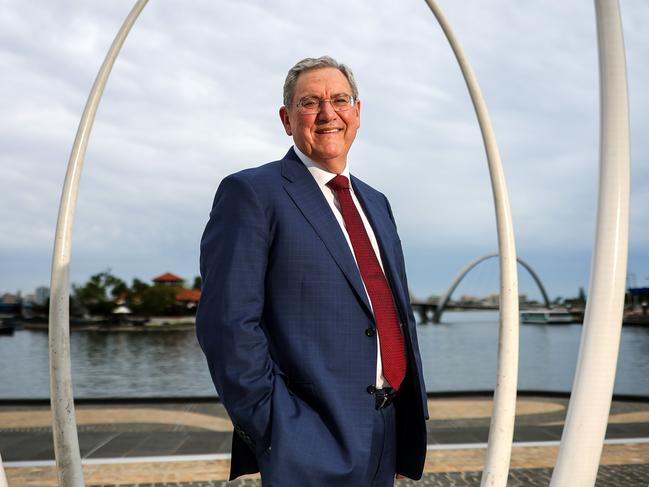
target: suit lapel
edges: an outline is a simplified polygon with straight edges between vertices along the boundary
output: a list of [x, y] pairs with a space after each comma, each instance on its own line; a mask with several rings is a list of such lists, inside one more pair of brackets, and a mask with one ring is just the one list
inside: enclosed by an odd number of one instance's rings
[[361, 277], [352, 253], [339, 225], [318, 185], [306, 168], [291, 149], [282, 162], [282, 174], [285, 179], [284, 186], [286, 191], [323, 242], [331, 255], [370, 314], [371, 310]]
[[374, 231], [380, 250], [382, 263], [400, 313], [402, 323], [406, 323], [407, 311], [409, 304], [409, 296], [402, 284], [396, 258], [395, 246], [398, 238], [387, 213], [386, 203], [382, 197], [378, 197], [378, 193], [371, 192], [366, 190], [363, 183], [351, 175], [351, 180], [354, 191]]

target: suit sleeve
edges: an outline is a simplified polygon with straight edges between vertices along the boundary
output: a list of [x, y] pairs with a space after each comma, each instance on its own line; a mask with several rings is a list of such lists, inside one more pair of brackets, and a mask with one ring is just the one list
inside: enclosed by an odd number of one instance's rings
[[270, 240], [270, 229], [264, 210], [254, 189], [245, 177], [235, 174], [223, 180], [217, 191], [210, 217], [201, 241], [200, 267], [202, 279], [202, 293], [196, 317], [196, 328], [198, 340], [206, 356], [213, 382], [234, 424], [236, 433], [257, 453], [263, 452], [270, 444], [270, 425], [271, 403], [275, 378], [266, 335], [262, 328], [265, 280]]

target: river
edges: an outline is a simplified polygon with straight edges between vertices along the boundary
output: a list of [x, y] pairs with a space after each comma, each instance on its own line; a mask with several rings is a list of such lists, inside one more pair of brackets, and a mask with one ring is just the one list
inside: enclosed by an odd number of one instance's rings
[[[71, 333], [71, 343], [74, 389], [76, 398], [133, 397], [178, 397], [215, 395], [204, 357], [192, 330], [158, 332], [112, 332], [82, 331]], [[489, 390], [494, 389], [497, 347], [498, 316], [496, 312], [446, 312], [443, 323], [438, 325], [419, 325], [418, 332], [427, 389], [432, 392]], [[568, 392], [571, 388], [578, 353], [581, 325], [535, 325], [521, 324], [520, 340], [519, 390], [536, 390]], [[12, 336], [0, 336], [0, 399], [49, 397], [48, 353], [47, 334], [43, 331], [19, 330]], [[649, 396], [649, 327], [623, 327], [615, 388], [615, 393]]]

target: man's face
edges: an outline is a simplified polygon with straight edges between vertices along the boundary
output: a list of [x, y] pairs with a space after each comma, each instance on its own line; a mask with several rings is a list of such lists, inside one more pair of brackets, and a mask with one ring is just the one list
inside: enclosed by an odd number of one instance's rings
[[314, 114], [301, 114], [296, 104], [305, 97], [314, 96], [326, 101], [339, 94], [352, 95], [351, 86], [342, 72], [335, 68], [323, 68], [308, 71], [301, 74], [297, 80], [291, 107], [281, 107], [280, 112], [280, 117], [288, 135], [292, 135], [295, 145], [306, 155], [332, 172], [339, 173], [344, 169], [348, 152], [353, 142], [360, 124], [360, 102], [356, 102], [355, 106], [348, 110], [336, 112], [328, 101], [321, 103], [319, 112]]

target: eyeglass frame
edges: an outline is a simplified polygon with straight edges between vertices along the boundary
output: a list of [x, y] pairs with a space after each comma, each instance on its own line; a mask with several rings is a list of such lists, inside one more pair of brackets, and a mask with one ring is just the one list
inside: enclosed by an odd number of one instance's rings
[[[339, 93], [330, 98], [326, 99], [322, 99], [316, 96], [306, 96], [302, 98], [294, 105], [298, 110], [301, 114], [308, 115], [318, 114], [322, 109], [321, 107], [324, 102], [329, 102], [332, 108], [336, 112], [342, 112], [350, 110], [356, 105], [357, 99], [352, 95], [345, 93]], [[300, 104], [307, 99], [313, 99], [318, 100], [317, 110], [313, 111], [309, 111], [305, 112], [303, 105]], [[342, 97], [342, 96], [346, 97], [349, 103], [349, 107], [337, 109], [332, 102], [332, 100], [338, 97]]]

